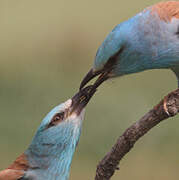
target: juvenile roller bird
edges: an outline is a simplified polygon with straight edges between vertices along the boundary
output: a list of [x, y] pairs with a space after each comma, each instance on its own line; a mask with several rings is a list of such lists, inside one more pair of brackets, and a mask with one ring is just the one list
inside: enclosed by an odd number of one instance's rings
[[[95, 87], [99, 86], [102, 82], [110, 78], [121, 76], [128, 74], [139, 72], [150, 69], [171, 69], [175, 74], [178, 80], [178, 87], [179, 85], [179, 1], [170, 1], [166, 2], [161, 2], [152, 6], [148, 7], [138, 14], [130, 19], [118, 25], [111, 31], [97, 51], [93, 66], [91, 70], [86, 75], [81, 83], [80, 88], [81, 90], [90, 80], [99, 75], [99, 77], [95, 83]], [[166, 101], [164, 101], [164, 108], [168, 115], [168, 112], [166, 106]]]
[[80, 136], [81, 130], [82, 122], [84, 118], [84, 109], [88, 102], [95, 92], [95, 89], [91, 90], [91, 86], [89, 86], [78, 93], [72, 98], [61, 104], [52, 109], [43, 120], [38, 129], [35, 136], [27, 150], [14, 161], [7, 169], [0, 171], [0, 180], [67, 180], [69, 176], [70, 167], [74, 152]]

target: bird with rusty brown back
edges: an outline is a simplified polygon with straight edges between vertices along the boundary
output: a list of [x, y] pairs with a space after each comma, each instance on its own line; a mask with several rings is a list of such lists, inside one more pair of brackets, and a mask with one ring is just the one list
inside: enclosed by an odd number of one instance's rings
[[[167, 2], [161, 2], [152, 6], [148, 7], [139, 13], [135, 16], [124, 22], [118, 25], [111, 31], [97, 51], [93, 66], [84, 78], [80, 86], [81, 90], [90, 80], [99, 75], [99, 77], [95, 83], [95, 87], [99, 86], [103, 82], [110, 78], [117, 77], [125, 75], [139, 72], [150, 69], [171, 69], [175, 73], [179, 83], [179, 1], [169, 1]], [[165, 100], [164, 103], [164, 109], [168, 115], [168, 111], [166, 107]]]
[[12, 163], [7, 169], [0, 171], [0, 180], [68, 180], [69, 176], [70, 167], [74, 152], [80, 136], [82, 123], [84, 116], [85, 107], [95, 92], [96, 91], [89, 86], [77, 93], [74, 97], [59, 105], [52, 109], [43, 120], [38, 129], [30, 145], [27, 150]]

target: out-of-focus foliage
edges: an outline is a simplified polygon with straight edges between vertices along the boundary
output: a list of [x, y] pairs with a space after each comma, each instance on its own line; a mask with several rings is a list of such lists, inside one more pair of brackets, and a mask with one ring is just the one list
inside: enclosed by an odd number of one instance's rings
[[[119, 1], [115, 0], [111, 1], [97, 1], [93, 0], [89, 1], [80, 0], [76, 1], [54, 0], [50, 1], [42, 0], [34, 0], [30, 1], [18, 0], [14, 1], [6, 0], [0, 0], [0, 95], [0, 169], [5, 168], [20, 154], [26, 149], [43, 117], [51, 108], [60, 103], [73, 96], [78, 89], [81, 80], [92, 64], [97, 48], [114, 26], [134, 15], [145, 7], [157, 2], [156, 0], [146, 1], [139, 0], [131, 1]], [[93, 179], [97, 163], [111, 147], [112, 145], [128, 126], [137, 120], [149, 110], [165, 95], [170, 91], [175, 89], [177, 85], [175, 76], [168, 70], [153, 70], [127, 76], [106, 82], [99, 89], [95, 96], [88, 105], [81, 138], [72, 164], [71, 179], [76, 180], [89, 180]], [[121, 170], [113, 176], [113, 180], [122, 179], [169, 180], [167, 179], [178, 180], [179, 147], [178, 145], [179, 133], [178, 129], [179, 125], [178, 117], [167, 120], [160, 124], [138, 142], [135, 147], [124, 159], [121, 163]]]

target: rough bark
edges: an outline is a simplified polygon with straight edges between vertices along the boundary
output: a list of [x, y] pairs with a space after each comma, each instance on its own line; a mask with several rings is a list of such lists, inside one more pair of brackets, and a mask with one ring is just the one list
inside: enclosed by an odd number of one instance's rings
[[[176, 89], [178, 90], [172, 92], [166, 96], [165, 96], [163, 100], [151, 110], [147, 113], [138, 121], [131, 126], [120, 136], [115, 144], [114, 144], [112, 148], [99, 163], [97, 167], [96, 172], [95, 180], [108, 180], [112, 177], [115, 172], [115, 170], [119, 169], [118, 167], [121, 160], [133, 147], [135, 143], [151, 129], [162, 121], [176, 115], [179, 111], [179, 89]], [[167, 112], [166, 110], [168, 110], [168, 114]]]

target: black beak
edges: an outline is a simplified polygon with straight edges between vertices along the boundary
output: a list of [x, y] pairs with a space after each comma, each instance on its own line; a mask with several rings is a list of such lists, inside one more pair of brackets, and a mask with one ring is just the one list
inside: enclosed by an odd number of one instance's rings
[[85, 107], [87, 105], [91, 98], [94, 94], [96, 92], [96, 88], [91, 85], [92, 86], [88, 86], [79, 91], [76, 95], [72, 97], [72, 104], [70, 109], [70, 113], [73, 113], [74, 112], [78, 114], [78, 116]]
[[98, 71], [94, 72], [92, 68], [86, 75], [82, 81], [80, 85], [80, 90], [91, 80], [95, 78], [96, 76], [100, 75], [98, 79], [96, 81], [93, 86], [94, 89], [95, 87], [95, 89], [106, 80], [108, 79], [108, 77], [109, 71], [105, 71], [105, 69]]
[[96, 81], [93, 86], [93, 88], [96, 88], [106, 80], [109, 78], [109, 75], [113, 69], [114, 69], [116, 64], [117, 64], [118, 58], [119, 56], [125, 48], [125, 46], [122, 46], [114, 55], [109, 58], [107, 63], [104, 65], [103, 69], [99, 71], [95, 71], [92, 69], [89, 71], [82, 81], [80, 85], [80, 90], [91, 80], [97, 76], [100, 75], [98, 79]]

